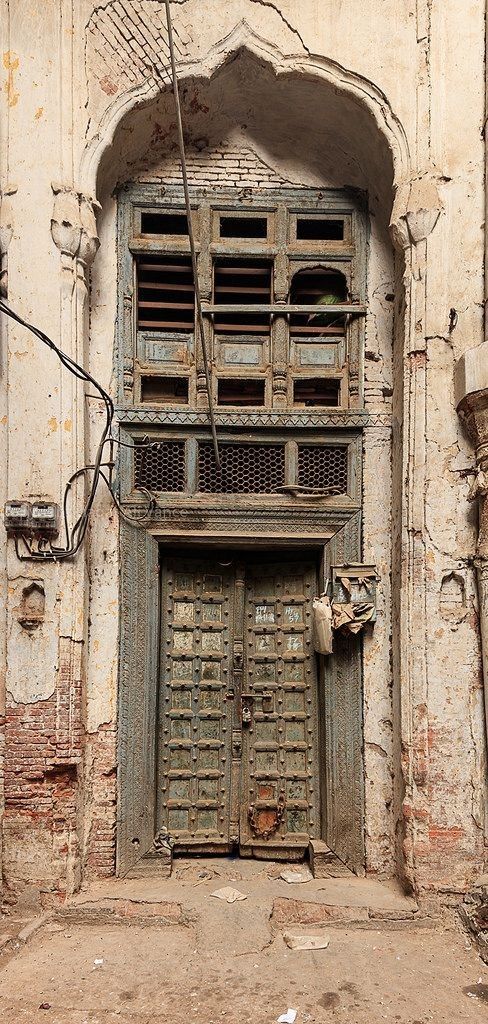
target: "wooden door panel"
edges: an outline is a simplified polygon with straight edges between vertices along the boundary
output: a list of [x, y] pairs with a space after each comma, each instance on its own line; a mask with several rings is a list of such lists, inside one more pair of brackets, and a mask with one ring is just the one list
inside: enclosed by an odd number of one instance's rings
[[[307, 847], [310, 837], [321, 837], [319, 778], [323, 780], [322, 804], [325, 809], [325, 836], [332, 849], [358, 871], [363, 863], [362, 832], [361, 700], [359, 644], [337, 637], [335, 653], [323, 666], [320, 705], [318, 709], [317, 659], [312, 646], [312, 601], [317, 591], [317, 572], [315, 562], [290, 559], [272, 563], [241, 555], [226, 567], [206, 558], [171, 558], [163, 563], [162, 576], [156, 833], [166, 827], [180, 851], [224, 851], [239, 845], [243, 854], [263, 856], [297, 856]], [[319, 718], [322, 722], [320, 741], [323, 754], [319, 760]]]
[[210, 562], [191, 559], [169, 559], [164, 563], [162, 581], [161, 678], [159, 727], [158, 813], [159, 828], [166, 828], [178, 847], [220, 848], [229, 846], [230, 794], [230, 765], [229, 748], [231, 733], [227, 695], [230, 683], [230, 639], [233, 586], [232, 573]]
[[[328, 845], [340, 859], [358, 874], [364, 874], [365, 851], [364, 832], [363, 702], [360, 636], [335, 636], [333, 655], [323, 659], [320, 716], [322, 724], [322, 741], [326, 757], [326, 770], [323, 774], [323, 792], [324, 838]], [[360, 515], [350, 520], [346, 527], [335, 535], [325, 550], [325, 577], [330, 578], [331, 566], [360, 561]]]
[[117, 874], [124, 875], [151, 849], [155, 836], [154, 791], [156, 752], [157, 671], [158, 659], [158, 545], [150, 535], [138, 527], [122, 522], [121, 527], [121, 583], [122, 605], [120, 651], [119, 731], [118, 777]]
[[247, 846], [262, 854], [267, 850], [305, 849], [318, 826], [317, 808], [318, 794], [316, 782], [318, 770], [316, 659], [312, 647], [312, 601], [316, 591], [316, 568], [313, 562], [274, 565], [248, 564], [246, 580], [245, 638], [245, 660], [243, 710], [248, 706], [249, 716], [243, 727], [243, 750], [240, 843], [244, 852]]

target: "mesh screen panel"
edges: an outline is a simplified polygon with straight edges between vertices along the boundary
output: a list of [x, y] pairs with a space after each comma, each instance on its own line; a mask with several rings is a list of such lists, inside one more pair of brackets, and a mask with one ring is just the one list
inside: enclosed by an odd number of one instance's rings
[[212, 444], [204, 443], [199, 445], [198, 454], [198, 488], [200, 492], [225, 493], [272, 493], [285, 484], [285, 454], [284, 445], [223, 443], [219, 446], [221, 461], [221, 469], [217, 470]]
[[325, 489], [331, 487], [338, 488], [337, 493], [347, 493], [348, 479], [348, 450], [346, 445], [298, 445], [298, 481], [299, 485]]
[[185, 464], [185, 447], [184, 442], [176, 441], [161, 441], [147, 448], [136, 442], [134, 453], [134, 479], [135, 487], [143, 487], [152, 491], [181, 492], [185, 490], [186, 481]]

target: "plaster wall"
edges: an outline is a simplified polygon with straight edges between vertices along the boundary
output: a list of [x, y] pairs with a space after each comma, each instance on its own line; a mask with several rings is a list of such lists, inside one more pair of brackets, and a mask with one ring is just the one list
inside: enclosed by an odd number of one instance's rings
[[[393, 414], [391, 425], [367, 434], [364, 471], [364, 547], [381, 571], [379, 620], [372, 637], [365, 641], [365, 736], [367, 869], [382, 874], [398, 872], [416, 889], [462, 890], [482, 868], [487, 849], [486, 778], [478, 623], [472, 558], [477, 527], [465, 503], [473, 452], [457, 420], [452, 391], [454, 361], [483, 337], [484, 105], [484, 2], [459, 6], [454, 0], [365, 0], [361, 3], [319, 0], [199, 2], [184, 0], [173, 5], [192, 180], [214, 183], [222, 171], [239, 183], [353, 186], [368, 190], [372, 217], [365, 375], [367, 408]], [[153, 0], [117, 0], [101, 3], [49, 0], [41, 6], [1, 0], [3, 83], [1, 114], [2, 266], [8, 269], [10, 304], [61, 342], [112, 391], [116, 266], [114, 186], [128, 179], [175, 181], [175, 144], [168, 76], [162, 5]], [[7, 718], [0, 703], [0, 757], [5, 746], [4, 876], [8, 893], [27, 892], [49, 902], [87, 876], [113, 872], [115, 831], [118, 579], [117, 516], [102, 490], [97, 498], [89, 540], [75, 567], [20, 565], [10, 542], [0, 550], [9, 593], [2, 622]], [[22, 328], [2, 323], [2, 428], [7, 427], [3, 497], [60, 497], [64, 481], [92, 453], [102, 424], [99, 404], [82, 392]], [[99, 249], [91, 268], [91, 330], [87, 330], [87, 263], [73, 240], [58, 248], [51, 234], [55, 183], [98, 200]], [[48, 613], [41, 630], [24, 638], [16, 619], [19, 588], [42, 575]], [[456, 54], [446, 61], [448, 42], [456, 38]], [[450, 328], [449, 309], [457, 310], [457, 325]], [[396, 250], [387, 230], [391, 218]]]
[[[329, 127], [326, 142], [316, 137], [321, 105], [328, 101], [319, 87], [307, 87], [302, 95], [295, 81], [277, 90], [268, 71], [243, 55], [208, 84], [192, 80], [185, 87], [183, 95], [188, 146], [187, 162], [190, 183], [212, 188], [225, 183], [241, 195], [243, 189], [289, 186], [341, 187], [351, 174], [352, 154], [347, 156], [335, 147]], [[395, 860], [395, 831], [393, 797], [394, 766], [392, 744], [392, 680], [390, 659], [391, 627], [390, 602], [391, 547], [391, 427], [384, 426], [368, 432], [365, 445], [364, 514], [364, 540], [368, 558], [377, 563], [383, 579], [380, 612], [373, 639], [366, 642], [365, 673], [366, 742], [365, 753], [367, 808], [367, 867], [383, 874], [393, 873]], [[124, 120], [100, 174], [104, 191], [112, 193], [114, 184], [131, 180], [148, 181], [163, 186], [181, 181], [171, 95], [167, 94]], [[376, 414], [392, 411], [393, 252], [381, 218], [372, 216], [367, 289], [371, 298], [371, 314], [367, 332], [365, 385], [367, 409]], [[98, 258], [93, 270], [92, 338], [95, 352], [101, 353], [91, 372], [108, 379], [111, 354], [99, 344], [116, 312], [116, 267], [104, 264], [100, 275]], [[115, 241], [115, 202], [103, 203], [103, 230], [107, 232], [106, 251]], [[267, 95], [267, 114], [262, 119], [260, 97]], [[356, 171], [355, 184], [364, 188], [368, 181]], [[103, 630], [94, 624], [98, 644], [103, 644]], [[112, 660], [115, 664], [117, 645], [112, 633]], [[113, 588], [117, 585], [117, 565], [113, 562]], [[384, 494], [379, 513], [378, 485]]]

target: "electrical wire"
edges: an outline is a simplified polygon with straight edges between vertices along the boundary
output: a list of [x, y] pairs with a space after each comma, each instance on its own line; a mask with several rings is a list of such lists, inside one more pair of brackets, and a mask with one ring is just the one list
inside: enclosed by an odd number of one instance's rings
[[[147, 521], [154, 509], [155, 500], [152, 494], [144, 488], [138, 488], [149, 496], [148, 508], [142, 517], [131, 517], [126, 514], [112, 488], [110, 481], [102, 470], [105, 468], [113, 469], [113, 462], [103, 462], [105, 444], [119, 444], [125, 447], [136, 447], [121, 441], [112, 435], [112, 428], [115, 409], [111, 397], [92, 375], [55, 344], [47, 334], [24, 319], [0, 298], [0, 312], [16, 322], [35, 336], [55, 354], [61, 363], [76, 379], [90, 384], [97, 390], [105, 408], [105, 422], [97, 449], [93, 465], [83, 467], [72, 474], [66, 485], [62, 502], [63, 522], [65, 533], [65, 547], [51, 546], [45, 551], [39, 542], [38, 550], [33, 550], [26, 536], [20, 537], [28, 554], [20, 554], [18, 538], [15, 538], [15, 548], [17, 556], [21, 561], [58, 562], [73, 558], [79, 550], [84, 540], [88, 526], [89, 518], [100, 479], [104, 480], [108, 487], [115, 505], [122, 516], [134, 524]], [[70, 530], [68, 519], [68, 499], [73, 483], [88, 472], [93, 472], [91, 484], [82, 512]], [[144, 438], [141, 447], [153, 447], [156, 443]]]
[[179, 146], [182, 179], [188, 226], [188, 233], [193, 273], [198, 330], [200, 335], [209, 408], [209, 414], [215, 458], [217, 469], [221, 468], [220, 456], [213, 405], [210, 363], [207, 350], [198, 272], [197, 256], [191, 216], [191, 210], [182, 117], [174, 45], [172, 19], [170, 7], [170, 0], [165, 0], [166, 15], [173, 90], [174, 95]]
[[[132, 524], [142, 524], [146, 525], [150, 519], [156, 505], [156, 501], [155, 497], [150, 490], [144, 487], [140, 486], [136, 488], [139, 492], [146, 494], [148, 498], [148, 506], [141, 516], [131, 516], [125, 511], [112, 487], [110, 480], [102, 470], [106, 468], [112, 471], [113, 467], [113, 462], [102, 463], [100, 467], [100, 477], [105, 483], [115, 506], [124, 520]], [[94, 465], [89, 465], [80, 469], [74, 473], [68, 482], [65, 494], [65, 498], [69, 488], [76, 479], [94, 469]]]
[[137, 525], [146, 526], [150, 520], [156, 506], [156, 499], [150, 490], [144, 487], [138, 487], [137, 489], [148, 496], [148, 507], [141, 516], [131, 516], [125, 511], [106, 476], [103, 471], [99, 474], [106, 484], [112, 498], [114, 504], [122, 518], [131, 525]]
[[[92, 483], [82, 513], [66, 536], [66, 544], [65, 548], [53, 546], [49, 551], [30, 552], [28, 556], [20, 556], [21, 560], [46, 561], [60, 561], [74, 557], [83, 543], [100, 476], [100, 470], [105, 442], [109, 439], [114, 415], [114, 407], [111, 397], [92, 375], [66, 353], [61, 350], [42, 330], [29, 323], [0, 299], [0, 311], [32, 333], [55, 354], [63, 366], [71, 372], [76, 378], [93, 386], [102, 398], [105, 406], [105, 422], [95, 458]], [[66, 494], [62, 506], [65, 507]]]
[[[154, 508], [155, 500], [148, 490], [149, 505], [145, 515], [139, 518], [127, 516], [112, 488], [111, 483], [103, 471], [103, 466], [112, 468], [112, 463], [102, 463], [104, 448], [107, 443], [130, 448], [135, 447], [112, 436], [112, 427], [115, 409], [111, 397], [92, 375], [60, 348], [41, 329], [26, 321], [0, 298], [0, 311], [35, 336], [55, 354], [63, 366], [77, 379], [94, 387], [98, 394], [105, 407], [105, 422], [97, 449], [93, 466], [84, 467], [73, 474], [66, 485], [62, 502], [65, 547], [51, 545], [44, 551], [42, 539], [35, 552], [24, 535], [21, 539], [27, 551], [24, 555], [20, 553], [18, 539], [15, 537], [15, 550], [20, 561], [63, 561], [74, 557], [84, 541], [92, 508], [100, 479], [104, 480], [119, 512], [124, 518], [133, 523], [146, 522]], [[176, 64], [171, 13], [169, 0], [165, 0], [173, 89], [176, 111], [180, 156], [194, 284], [198, 327], [202, 350], [214, 452], [217, 469], [221, 466], [212, 395], [210, 364], [207, 350], [198, 272], [197, 256], [192, 222], [182, 118]], [[68, 518], [68, 499], [73, 483], [89, 471], [94, 473], [82, 513], [70, 530]], [[142, 446], [153, 447], [159, 442], [143, 439]]]

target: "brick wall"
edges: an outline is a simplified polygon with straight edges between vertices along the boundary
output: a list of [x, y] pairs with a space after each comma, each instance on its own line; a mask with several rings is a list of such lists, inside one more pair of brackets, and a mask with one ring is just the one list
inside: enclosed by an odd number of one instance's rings
[[[189, 181], [192, 185], [210, 186], [214, 185], [239, 188], [272, 188], [285, 184], [292, 184], [297, 187], [296, 183], [283, 177], [271, 167], [255, 152], [249, 148], [223, 144], [215, 148], [193, 149], [189, 148], [187, 152], [187, 165]], [[181, 172], [177, 154], [173, 152], [168, 154], [150, 174], [142, 173], [138, 176], [138, 180], [148, 182], [160, 182], [181, 185]]]
[[5, 736], [5, 755], [4, 879], [7, 899], [33, 900], [38, 898], [44, 906], [61, 898], [76, 887], [80, 876], [79, 810], [80, 772], [83, 752], [82, 697], [79, 645], [60, 639], [60, 664], [57, 676], [57, 687], [51, 698], [28, 704], [21, 704], [7, 698]]

